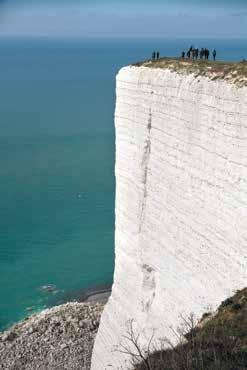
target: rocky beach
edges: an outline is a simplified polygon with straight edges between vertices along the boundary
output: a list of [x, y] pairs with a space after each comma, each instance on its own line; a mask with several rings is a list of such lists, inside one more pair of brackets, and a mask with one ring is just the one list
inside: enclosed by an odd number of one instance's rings
[[13, 326], [6, 331], [0, 334], [0, 369], [8, 370], [61, 369], [79, 369], [86, 370], [90, 369], [92, 351], [95, 338], [98, 328], [102, 311], [110, 293], [109, 291], [99, 292], [95, 292], [90, 296], [87, 297], [86, 302], [82, 303], [74, 302], [68, 303], [45, 310], [38, 314], [33, 315], [21, 322]]

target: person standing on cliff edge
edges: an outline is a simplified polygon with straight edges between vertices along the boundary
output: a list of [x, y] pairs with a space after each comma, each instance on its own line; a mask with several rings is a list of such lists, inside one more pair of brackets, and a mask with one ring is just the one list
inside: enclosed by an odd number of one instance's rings
[[216, 50], [214, 48], [212, 55], [213, 53], [213, 58], [215, 62], [216, 56]]

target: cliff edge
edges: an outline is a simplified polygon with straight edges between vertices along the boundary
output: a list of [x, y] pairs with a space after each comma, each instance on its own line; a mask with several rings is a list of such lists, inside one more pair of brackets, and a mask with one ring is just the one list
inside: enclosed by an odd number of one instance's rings
[[129, 358], [122, 349], [126, 342], [126, 333], [130, 322], [136, 334], [140, 335], [140, 341], [144, 347], [152, 335], [157, 349], [166, 335], [172, 343], [177, 341], [173, 331], [181, 324], [181, 314], [184, 318], [192, 312], [199, 318], [205, 311], [213, 310], [236, 290], [246, 286], [247, 274], [247, 100], [247, 88], [244, 81], [239, 84], [231, 80], [190, 72], [177, 71], [172, 68], [151, 68], [141, 65], [122, 68], [117, 77], [117, 99], [115, 116], [116, 136], [116, 221], [115, 241], [116, 255], [114, 282], [112, 294], [103, 313], [93, 352], [92, 370], [115, 369], [129, 369]]

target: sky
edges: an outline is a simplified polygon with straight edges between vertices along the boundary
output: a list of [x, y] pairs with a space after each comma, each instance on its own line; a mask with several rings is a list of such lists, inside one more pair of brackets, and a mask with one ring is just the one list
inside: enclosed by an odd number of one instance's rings
[[198, 38], [247, 38], [247, 0], [127, 0], [0, 0], [0, 37], [7, 37], [16, 36], [21, 37], [88, 38]]

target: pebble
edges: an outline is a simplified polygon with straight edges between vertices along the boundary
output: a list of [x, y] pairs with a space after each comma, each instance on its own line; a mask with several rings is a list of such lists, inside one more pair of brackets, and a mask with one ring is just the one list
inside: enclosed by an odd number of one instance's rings
[[67, 344], [63, 343], [62, 345], [61, 343], [61, 348], [62, 350], [66, 348], [67, 346]]
[[34, 332], [33, 327], [30, 327], [28, 330], [28, 334], [32, 334]]

